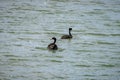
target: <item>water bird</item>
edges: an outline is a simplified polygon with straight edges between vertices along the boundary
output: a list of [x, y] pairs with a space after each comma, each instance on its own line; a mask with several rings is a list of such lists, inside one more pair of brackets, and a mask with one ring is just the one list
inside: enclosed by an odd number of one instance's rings
[[64, 35], [60, 38], [63, 39], [71, 39], [72, 37], [72, 36], [71, 32], [72, 28], [69, 28], [69, 35]]
[[51, 38], [55, 41], [54, 42], [49, 44], [47, 48], [50, 50], [57, 50], [58, 48], [56, 44], [55, 44], [57, 39], [55, 37]]

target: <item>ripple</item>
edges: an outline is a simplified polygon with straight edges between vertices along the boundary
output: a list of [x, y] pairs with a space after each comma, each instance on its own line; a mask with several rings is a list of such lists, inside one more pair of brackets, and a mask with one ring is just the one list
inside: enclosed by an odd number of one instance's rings
[[66, 49], [61, 48], [58, 49], [59, 52], [62, 52]]
[[78, 52], [93, 52], [95, 51], [89, 50], [75, 50]]
[[63, 58], [63, 56], [54, 56], [58, 58]]
[[75, 65], [73, 66], [80, 67], [92, 67], [89, 65], [77, 64], [79, 65]]
[[16, 34], [16, 32], [14, 31], [9, 31], [8, 33], [12, 34]]
[[45, 33], [46, 34], [55, 34], [56, 35], [61, 33], [55, 32], [50, 31]]
[[17, 39], [24, 40], [35, 40], [32, 38], [19, 38]]
[[14, 44], [14, 46], [22, 46], [24, 45], [18, 44]]
[[65, 77], [63, 77], [57, 76], [59, 77], [55, 77], [61, 79], [65, 79]]
[[105, 13], [101, 11], [98, 11], [94, 10], [96, 11], [86, 12], [86, 14], [91, 14], [94, 15], [92, 14], [100, 15]]
[[102, 44], [111, 45], [115, 45], [116, 43], [107, 42], [103, 41], [97, 41], [97, 44]]
[[[88, 77], [92, 77], [96, 75], [82, 75]], [[93, 78], [92, 80], [94, 80]]]
[[99, 5], [97, 4], [101, 4], [105, 5], [105, 3], [100, 1], [91, 1], [89, 2]]
[[62, 61], [56, 60], [50, 60], [50, 62], [62, 63]]
[[46, 50], [47, 50], [47, 48], [41, 47], [35, 47], [35, 49]]
[[98, 36], [111, 36], [109, 34], [97, 33], [86, 33], [86, 35]]
[[101, 64], [102, 67], [115, 67], [115, 65], [109, 64]]
[[40, 32], [36, 32], [29, 31], [25, 32], [22, 33], [26, 34], [42, 34]]
[[120, 34], [109, 34], [112, 36], [120, 36]]
[[103, 74], [100, 76], [110, 76], [107, 74]]
[[39, 12], [46, 14], [53, 14], [55, 13], [51, 11], [46, 9], [47, 10], [43, 9], [45, 10], [33, 10]]
[[21, 58], [11, 58], [8, 60], [15, 61], [29, 61], [29, 59]]
[[15, 55], [10, 54], [7, 54], [3, 56], [10, 57], [20, 57]]
[[4, 29], [0, 29], [0, 33], [3, 33], [4, 31]]

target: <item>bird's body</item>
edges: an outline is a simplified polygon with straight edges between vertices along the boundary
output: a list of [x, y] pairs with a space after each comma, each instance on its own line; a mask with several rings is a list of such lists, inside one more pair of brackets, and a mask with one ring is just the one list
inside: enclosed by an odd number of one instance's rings
[[69, 28], [69, 35], [64, 35], [60, 38], [63, 39], [71, 39], [72, 37], [71, 32], [72, 28]]
[[57, 50], [58, 48], [56, 44], [55, 45], [56, 41], [56, 38], [55, 37], [51, 38], [55, 41], [54, 42], [49, 44], [47, 48], [50, 50]]
[[52, 43], [48, 45], [48, 49], [53, 50], [57, 50], [58, 48], [56, 44]]
[[68, 35], [64, 35], [60, 38], [63, 39], [69, 39], [73, 37], [69, 35]]

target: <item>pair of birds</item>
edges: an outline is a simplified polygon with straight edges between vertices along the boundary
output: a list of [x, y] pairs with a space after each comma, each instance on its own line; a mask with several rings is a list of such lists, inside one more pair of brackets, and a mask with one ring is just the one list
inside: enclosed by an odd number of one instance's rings
[[[49, 50], [57, 50], [58, 48], [56, 44], [55, 44], [57, 39], [55, 37], [51, 38], [55, 41], [54, 42], [49, 44], [48, 47]], [[63, 39], [71, 39], [72, 37], [72, 36], [71, 32], [72, 28], [69, 28], [69, 35], [64, 35], [60, 38]]]

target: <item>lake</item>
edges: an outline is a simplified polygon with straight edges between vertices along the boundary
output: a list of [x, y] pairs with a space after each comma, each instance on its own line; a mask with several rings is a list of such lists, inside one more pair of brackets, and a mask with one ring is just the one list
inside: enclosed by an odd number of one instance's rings
[[[120, 0], [0, 0], [0, 80], [120, 80]], [[53, 43], [52, 37], [57, 37], [57, 42], [58, 50], [54, 51], [49, 51], [47, 48], [48, 44]], [[68, 28], [72, 28], [72, 32], [73, 38], [69, 40], [65, 40], [61, 39], [61, 35], [68, 34]]]

